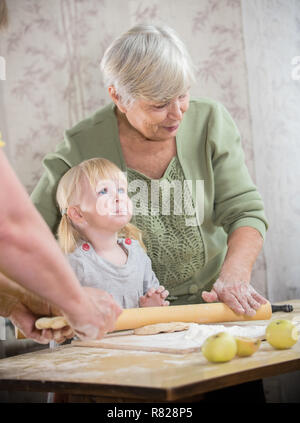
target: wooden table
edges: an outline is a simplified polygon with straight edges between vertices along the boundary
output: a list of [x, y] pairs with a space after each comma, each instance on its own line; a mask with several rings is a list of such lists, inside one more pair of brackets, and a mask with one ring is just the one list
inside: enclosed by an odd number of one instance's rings
[[[181, 355], [152, 352], [99, 349], [88, 347], [75, 347], [71, 345], [62, 346], [52, 350], [43, 350], [4, 359], [0, 360], [0, 390], [7, 390], [67, 393], [70, 401], [113, 402], [182, 402], [199, 401], [204, 393], [218, 389], [283, 373], [295, 371], [300, 369], [300, 340], [291, 349], [283, 350], [275, 350], [266, 342], [262, 342], [260, 349], [251, 357], [241, 358], [237, 357], [228, 363], [216, 364], [209, 363], [203, 356], [201, 352], [197, 352]], [[297, 319], [300, 323], [300, 300], [289, 300], [288, 303], [293, 304], [295, 310], [291, 313], [274, 313], [272, 319], [276, 318]]]

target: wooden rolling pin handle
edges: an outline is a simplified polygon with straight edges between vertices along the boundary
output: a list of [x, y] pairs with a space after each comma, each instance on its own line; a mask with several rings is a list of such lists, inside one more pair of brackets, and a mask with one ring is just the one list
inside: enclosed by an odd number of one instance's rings
[[290, 304], [285, 304], [283, 305], [274, 305], [270, 306], [272, 307], [272, 313], [280, 311], [287, 312], [292, 312], [293, 310], [293, 306]]

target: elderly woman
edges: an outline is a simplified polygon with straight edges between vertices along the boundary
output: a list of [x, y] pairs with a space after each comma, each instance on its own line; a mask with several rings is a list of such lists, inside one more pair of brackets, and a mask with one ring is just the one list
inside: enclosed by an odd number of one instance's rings
[[[105, 52], [101, 66], [112, 103], [101, 109], [66, 132], [64, 141], [58, 146], [55, 153], [48, 154], [44, 160], [45, 172], [31, 196], [34, 203], [52, 230], [56, 231], [59, 215], [55, 200], [57, 184], [62, 175], [71, 167], [86, 159], [94, 157], [104, 157], [112, 161], [128, 174], [129, 192], [136, 207], [132, 222], [143, 231], [145, 245], [160, 283], [170, 292], [171, 305], [219, 301], [226, 302], [236, 313], [252, 315], [266, 300], [254, 290], [250, 283], [253, 265], [262, 247], [267, 225], [262, 200], [250, 177], [245, 163], [238, 130], [229, 113], [220, 103], [205, 98], [190, 100], [189, 91], [194, 79], [192, 63], [184, 45], [171, 28], [147, 25], [138, 25], [116, 39]], [[169, 190], [170, 213], [164, 213], [162, 209], [165, 205], [163, 185], [183, 186], [185, 207], [179, 207], [182, 199], [174, 190]], [[154, 187], [158, 187], [158, 200], [153, 198]]]

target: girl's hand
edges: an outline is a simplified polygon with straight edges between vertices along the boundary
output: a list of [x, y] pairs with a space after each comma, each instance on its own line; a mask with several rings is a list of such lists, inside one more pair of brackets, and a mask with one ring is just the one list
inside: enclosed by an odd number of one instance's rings
[[150, 288], [144, 296], [140, 297], [139, 303], [140, 307], [150, 307], [165, 306], [169, 306], [169, 301], [165, 301], [166, 297], [170, 294], [169, 293], [163, 286], [158, 286], [160, 287], [155, 290], [154, 288]]

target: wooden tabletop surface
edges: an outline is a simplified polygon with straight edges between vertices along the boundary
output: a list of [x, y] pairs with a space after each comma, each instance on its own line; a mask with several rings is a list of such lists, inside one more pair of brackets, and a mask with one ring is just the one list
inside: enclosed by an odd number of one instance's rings
[[[200, 352], [196, 352], [182, 355], [153, 352], [101, 349], [68, 345], [21, 355], [0, 360], [0, 390], [22, 390], [54, 392], [62, 392], [74, 394], [101, 396], [107, 398], [120, 398], [153, 401], [178, 401], [217, 389], [300, 369], [300, 339], [291, 349], [283, 350], [275, 350], [266, 342], [262, 342], [259, 350], [253, 356], [242, 358], [236, 357], [231, 362], [217, 364], [209, 363]], [[285, 302], [294, 305], [294, 311], [290, 313], [278, 312], [273, 314], [272, 319], [283, 318], [300, 322], [300, 300], [289, 300]]]

